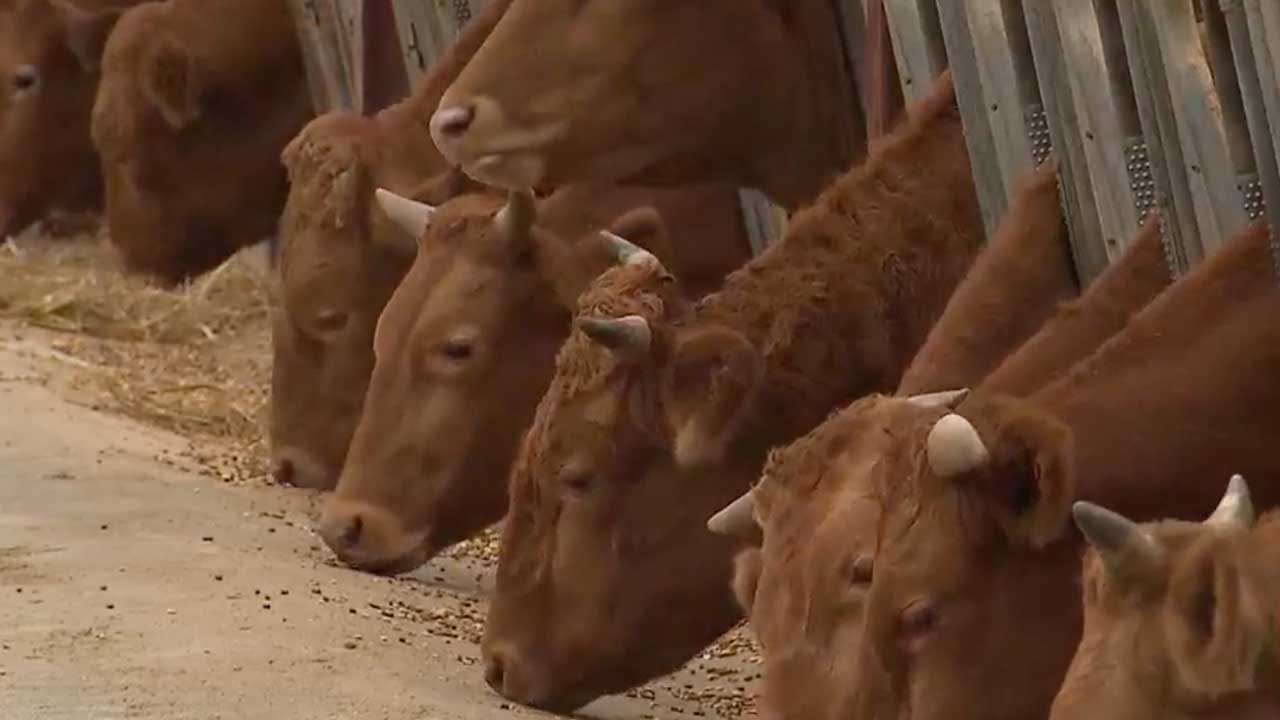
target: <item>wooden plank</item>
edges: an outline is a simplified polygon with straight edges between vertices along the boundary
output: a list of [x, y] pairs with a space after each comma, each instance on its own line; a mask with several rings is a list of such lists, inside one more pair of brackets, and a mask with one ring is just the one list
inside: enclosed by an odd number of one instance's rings
[[738, 191], [744, 224], [753, 255], [758, 255], [769, 245], [779, 240], [785, 233], [787, 218], [786, 210], [772, 203], [762, 192], [749, 188], [743, 188]]
[[947, 67], [947, 60], [936, 10], [932, 0], [884, 0], [884, 9], [905, 103], [909, 104], [917, 101], [927, 93], [932, 84], [932, 80]]
[[425, 71], [444, 50], [454, 35], [453, 21], [441, 13], [441, 8], [431, 0], [391, 0], [407, 74], [411, 81]]
[[[1251, 134], [1255, 135], [1254, 146], [1260, 169], [1264, 167], [1280, 168], [1280, 4], [1272, 0], [1242, 0], [1258, 83], [1257, 89], [1263, 112], [1251, 119]], [[1280, 272], [1280, 179], [1260, 173], [1268, 220], [1271, 228], [1273, 257]], [[1260, 133], [1271, 142], [1270, 157], [1266, 157], [1267, 145], [1255, 136]]]
[[1227, 143], [1220, 103], [1201, 45], [1193, 3], [1189, 0], [1146, 0], [1137, 4], [1140, 16], [1151, 30], [1160, 61], [1166, 70], [1166, 85], [1198, 225], [1201, 255], [1213, 249], [1245, 224], [1246, 220]]
[[1139, 6], [1143, 0], [1117, 0], [1116, 6], [1121, 23], [1134, 94], [1143, 134], [1146, 138], [1156, 196], [1154, 205], [1162, 223], [1162, 237], [1170, 270], [1175, 277], [1181, 275], [1204, 255], [1181, 146], [1173, 114], [1161, 53], [1150, 24]]
[[361, 19], [359, 66], [360, 89], [359, 94], [361, 109], [366, 113], [376, 112], [407, 96], [410, 90], [409, 81], [403, 61], [398, 40], [398, 32], [390, 0], [363, 0]]
[[1032, 168], [1031, 153], [1020, 101], [1016, 69], [1001, 6], [988, 0], [948, 0], [938, 4], [939, 15], [970, 152], [970, 157], [988, 236], [993, 234], [1006, 209], [1016, 180]]
[[353, 74], [351, 57], [344, 54], [347, 45], [341, 38], [340, 23], [331, 0], [289, 0], [289, 7], [292, 12], [302, 51], [309, 88], [315, 111], [321, 113], [336, 109], [354, 109], [356, 95], [352, 84]]
[[[1234, 170], [1245, 216], [1248, 221], [1261, 217], [1263, 210], [1263, 197], [1258, 163], [1254, 154], [1248, 114], [1245, 107], [1245, 90], [1241, 85], [1251, 82], [1256, 90], [1256, 72], [1252, 64], [1252, 50], [1249, 46], [1246, 27], [1242, 36], [1244, 43], [1242, 52], [1247, 53], [1247, 58], [1237, 56], [1233, 49], [1231, 35], [1223, 9], [1216, 0], [1201, 0], [1205, 44], [1221, 106], [1223, 126], [1230, 158]], [[1242, 72], [1246, 75], [1253, 74], [1252, 78], [1242, 78]]]
[[1095, 207], [1094, 189], [1089, 180], [1087, 164], [1081, 144], [1075, 141], [1079, 127], [1074, 104], [1061, 89], [1069, 87], [1068, 72], [1055, 15], [1043, 0], [1023, 0], [1023, 10], [1048, 125], [1057, 166], [1060, 191], [1077, 274], [1082, 288], [1107, 269], [1108, 258], [1101, 241], [1102, 233]]
[[1084, 150], [1085, 168], [1093, 193], [1095, 211], [1098, 215], [1101, 237], [1086, 238], [1091, 242], [1101, 242], [1103, 251], [1110, 262], [1117, 260], [1139, 228], [1139, 220], [1125, 150], [1130, 133], [1120, 124], [1128, 109], [1123, 107], [1126, 97], [1114, 91], [1110, 82], [1113, 75], [1104, 45], [1101, 25], [1091, 0], [1049, 0], [1050, 11], [1054, 14], [1067, 70], [1067, 85], [1057, 89], [1074, 108], [1078, 125], [1072, 129], [1071, 141], [1079, 143]]

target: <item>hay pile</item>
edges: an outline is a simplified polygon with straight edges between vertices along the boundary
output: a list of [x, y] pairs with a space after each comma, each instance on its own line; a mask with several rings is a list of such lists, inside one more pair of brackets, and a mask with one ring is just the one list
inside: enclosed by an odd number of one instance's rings
[[265, 426], [270, 368], [268, 280], [260, 259], [245, 252], [180, 290], [166, 290], [122, 273], [112, 252], [102, 238], [89, 235], [56, 239], [31, 234], [0, 245], [0, 317], [51, 333], [54, 348], [84, 362], [68, 368], [69, 375], [52, 379], [55, 384], [72, 390], [72, 399], [102, 410], [117, 412], [190, 438], [193, 457], [206, 473], [228, 481], [266, 478]]

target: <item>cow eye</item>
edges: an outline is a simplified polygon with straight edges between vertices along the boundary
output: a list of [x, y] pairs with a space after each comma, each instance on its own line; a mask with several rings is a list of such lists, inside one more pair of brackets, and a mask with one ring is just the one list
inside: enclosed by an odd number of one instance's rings
[[341, 311], [330, 309], [318, 311], [315, 317], [316, 329], [322, 333], [335, 333], [342, 330], [347, 325], [349, 318], [348, 314]]
[[929, 633], [936, 627], [938, 620], [938, 612], [933, 603], [927, 600], [921, 599], [913, 602], [903, 610], [901, 618], [901, 626], [903, 634], [907, 640], [917, 639]]
[[874, 558], [870, 555], [859, 555], [849, 559], [845, 568], [845, 574], [849, 583], [853, 584], [862, 585], [868, 584], [873, 580]]
[[30, 64], [18, 67], [12, 78], [12, 86], [17, 93], [26, 93], [36, 88], [39, 83], [40, 77], [38, 69]]
[[573, 495], [580, 496], [587, 494], [593, 485], [594, 479], [590, 473], [584, 472], [569, 472], [564, 475], [562, 479], [565, 488]]
[[440, 347], [440, 353], [450, 360], [457, 362], [465, 361], [471, 357], [473, 353], [473, 349], [470, 342], [462, 339], [451, 339], [444, 342]]

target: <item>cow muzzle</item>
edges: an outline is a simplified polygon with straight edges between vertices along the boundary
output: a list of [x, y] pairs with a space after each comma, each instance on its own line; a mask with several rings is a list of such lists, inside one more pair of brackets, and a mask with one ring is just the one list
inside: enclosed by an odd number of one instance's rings
[[368, 504], [347, 502], [333, 497], [326, 506], [317, 531], [322, 539], [343, 563], [355, 569], [378, 574], [398, 574], [410, 571], [426, 563], [435, 553], [428, 540], [429, 532], [406, 532], [398, 519], [385, 510]]

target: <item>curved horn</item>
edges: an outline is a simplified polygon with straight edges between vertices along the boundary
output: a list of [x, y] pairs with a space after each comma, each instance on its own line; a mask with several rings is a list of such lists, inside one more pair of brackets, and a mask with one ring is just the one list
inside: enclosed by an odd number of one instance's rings
[[1108, 569], [1114, 571], [1134, 561], [1143, 562], [1154, 559], [1161, 552], [1158, 543], [1142, 526], [1108, 509], [1086, 501], [1078, 501], [1073, 504], [1072, 513], [1075, 522], [1089, 544], [1093, 546]]
[[614, 254], [615, 261], [620, 264], [636, 264], [651, 261], [657, 262], [656, 257], [647, 250], [631, 242], [622, 236], [607, 230], [603, 230], [599, 233], [609, 244]]
[[587, 337], [609, 349], [637, 356], [647, 353], [652, 343], [652, 333], [647, 319], [637, 315], [631, 315], [620, 318], [580, 318], [578, 325]]
[[1257, 519], [1248, 486], [1242, 475], [1236, 474], [1231, 477], [1227, 488], [1218, 506], [1207, 520], [1206, 524], [1229, 527], [1251, 528]]
[[377, 202], [387, 217], [396, 225], [412, 236], [415, 241], [422, 237], [436, 208], [430, 205], [409, 199], [382, 188], [377, 188], [374, 193]]
[[506, 205], [494, 216], [494, 224], [503, 232], [509, 235], [523, 235], [528, 233], [536, 218], [536, 207], [534, 195], [529, 190], [509, 191]]
[[747, 539], [753, 539], [759, 536], [761, 529], [754, 513], [755, 506], [753, 492], [749, 490], [730, 504], [709, 518], [706, 524], [708, 530], [719, 535]]
[[957, 414], [951, 413], [940, 418], [930, 432], [927, 439], [927, 457], [931, 468], [936, 475], [944, 478], [953, 477], [970, 471], [986, 463], [990, 457], [978, 432], [968, 420]]
[[914, 395], [906, 398], [907, 402], [925, 408], [937, 408], [941, 407], [954, 408], [967, 397], [970, 391], [967, 387], [958, 390], [936, 392]]

